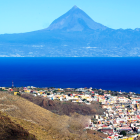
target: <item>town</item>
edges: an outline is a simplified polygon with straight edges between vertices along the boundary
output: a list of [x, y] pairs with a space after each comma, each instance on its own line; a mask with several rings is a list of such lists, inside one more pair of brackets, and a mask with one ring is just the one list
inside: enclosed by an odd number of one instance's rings
[[87, 129], [99, 131], [109, 136], [103, 140], [134, 140], [138, 137], [140, 136], [140, 95], [135, 93], [136, 92], [132, 92], [126, 93], [128, 92], [115, 91], [98, 89], [88, 88], [56, 88], [52, 87], [48, 88], [39, 88], [32, 86], [26, 86], [28, 87], [12, 88], [0, 87], [0, 91], [7, 91], [16, 96], [23, 94], [31, 94], [34, 96], [41, 96], [48, 99], [53, 100], [66, 101], [70, 101], [76, 103], [84, 103], [88, 105], [89, 105], [93, 102], [99, 102], [104, 110], [105, 111], [101, 114], [103, 115], [96, 114], [91, 117], [91, 119], [85, 129]]

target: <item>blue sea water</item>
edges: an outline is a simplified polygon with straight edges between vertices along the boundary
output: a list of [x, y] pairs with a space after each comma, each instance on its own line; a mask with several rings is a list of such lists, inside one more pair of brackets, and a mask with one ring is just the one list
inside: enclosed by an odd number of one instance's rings
[[70, 87], [74, 88], [87, 87], [100, 88], [108, 90], [120, 91], [119, 90], [128, 92], [132, 91], [133, 92], [140, 93], [140, 58], [114, 58], [95, 58], [97, 57], [91, 58], [81, 58], [77, 57], [71, 58], [57, 58], [51, 57], [49, 58], [0, 58], [0, 86], [11, 87], [13, 81], [16, 87], [26, 86], [47, 87], [57, 87], [66, 88]]

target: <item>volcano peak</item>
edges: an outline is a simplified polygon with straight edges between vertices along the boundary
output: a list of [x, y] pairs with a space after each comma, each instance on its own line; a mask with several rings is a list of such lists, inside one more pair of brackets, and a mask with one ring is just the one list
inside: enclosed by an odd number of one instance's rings
[[49, 30], [55, 30], [72, 31], [79, 31], [88, 30], [86, 29], [91, 30], [98, 30], [96, 29], [103, 30], [105, 29], [108, 28], [94, 21], [82, 10], [75, 5], [68, 11], [68, 12], [58, 18], [52, 22], [52, 24], [46, 29]]
[[75, 4], [73, 7], [73, 9], [77, 9], [78, 8]]

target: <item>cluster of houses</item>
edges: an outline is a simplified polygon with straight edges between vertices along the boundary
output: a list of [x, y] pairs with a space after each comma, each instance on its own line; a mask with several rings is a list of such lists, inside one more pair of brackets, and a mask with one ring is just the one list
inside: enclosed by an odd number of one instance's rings
[[86, 104], [90, 105], [92, 101], [96, 101], [100, 103], [105, 110], [105, 112], [103, 112], [103, 115], [94, 115], [90, 121], [89, 125], [84, 129], [89, 129], [99, 131], [108, 135], [108, 137], [104, 140], [134, 140], [139, 136], [140, 130], [140, 96], [137, 94], [133, 92], [129, 92], [129, 93], [118, 91], [120, 92], [99, 89], [85, 88], [76, 88], [78, 89], [72, 88], [64, 88], [66, 89], [58, 88], [38, 88], [31, 86], [27, 86], [29, 87], [20, 88], [17, 90], [12, 89], [14, 88], [6, 88], [2, 87], [2, 90], [7, 90], [14, 93], [14, 95], [25, 93], [29, 93], [35, 96], [41, 96], [46, 97], [52, 100], [68, 101], [75, 102], [82, 102]]
[[48, 88], [37, 90], [36, 88], [32, 87], [24, 87], [22, 93], [24, 92], [25, 93], [30, 93], [34, 95], [35, 96], [39, 95], [40, 96], [46, 97], [52, 100], [68, 101], [75, 102], [83, 102], [87, 104], [91, 104], [91, 102], [95, 99], [93, 99], [91, 94], [95, 92], [92, 91], [92, 88], [86, 89], [88, 88], [80, 88], [76, 89], [72, 88], [68, 88], [64, 89], [60, 88]]
[[91, 121], [90, 125], [86, 128], [89, 129], [100, 131], [108, 135], [108, 138], [105, 140], [133, 140], [137, 138], [139, 136], [140, 132], [140, 96], [134, 95], [136, 94], [130, 94], [132, 95], [128, 97], [130, 98], [123, 96], [113, 96], [110, 94], [98, 95], [100, 94], [96, 94], [95, 93], [94, 98], [102, 104], [102, 108], [106, 109], [106, 112], [105, 110], [104, 115], [95, 115]]

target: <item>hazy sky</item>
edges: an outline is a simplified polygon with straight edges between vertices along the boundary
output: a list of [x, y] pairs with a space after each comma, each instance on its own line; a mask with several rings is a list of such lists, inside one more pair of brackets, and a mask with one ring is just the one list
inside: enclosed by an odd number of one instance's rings
[[117, 29], [122, 28], [124, 29], [129, 28], [133, 29], [138, 28], [140, 28], [140, 0], [0, 0], [0, 34], [9, 33], [14, 33], [27, 32], [41, 29], [46, 28], [53, 22], [53, 20], [65, 13], [75, 5], [76, 5], [88, 14], [93, 20], [111, 28]]

